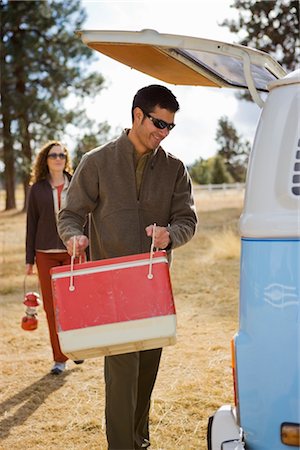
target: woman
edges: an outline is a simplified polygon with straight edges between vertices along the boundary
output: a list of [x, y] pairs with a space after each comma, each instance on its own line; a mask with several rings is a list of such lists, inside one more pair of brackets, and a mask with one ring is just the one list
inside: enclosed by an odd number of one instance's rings
[[[31, 185], [28, 202], [27, 215], [26, 240], [26, 275], [33, 275], [33, 266], [36, 262], [43, 301], [43, 304], [47, 319], [54, 362], [51, 373], [58, 376], [66, 367], [67, 356], [62, 353], [59, 342], [55, 324], [55, 314], [52, 295], [50, 269], [56, 266], [70, 264], [70, 257], [57, 232], [57, 216], [60, 209], [64, 204], [67, 190], [72, 176], [72, 171], [69, 152], [65, 146], [59, 141], [50, 141], [41, 148], [37, 156], [32, 170]], [[74, 361], [77, 365], [84, 361]]]

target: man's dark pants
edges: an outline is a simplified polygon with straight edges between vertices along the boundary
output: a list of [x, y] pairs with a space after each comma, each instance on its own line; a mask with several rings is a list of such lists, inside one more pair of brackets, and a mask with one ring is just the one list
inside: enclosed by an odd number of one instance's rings
[[150, 399], [156, 378], [161, 356], [162, 349], [149, 350], [105, 357], [104, 371], [106, 386], [106, 431], [109, 450], [125, 450], [140, 449], [144, 439], [149, 439], [149, 419]]

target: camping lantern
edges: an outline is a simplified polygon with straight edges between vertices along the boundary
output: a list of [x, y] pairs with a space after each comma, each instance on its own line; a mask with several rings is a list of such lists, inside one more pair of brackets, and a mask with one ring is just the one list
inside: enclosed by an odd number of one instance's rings
[[41, 303], [39, 294], [36, 292], [27, 292], [24, 297], [24, 301], [23, 302], [26, 307], [25, 314], [25, 315], [22, 319], [21, 323], [22, 329], [26, 330], [27, 331], [32, 331], [36, 329], [37, 329], [38, 325], [37, 313], [36, 309], [39, 304]]

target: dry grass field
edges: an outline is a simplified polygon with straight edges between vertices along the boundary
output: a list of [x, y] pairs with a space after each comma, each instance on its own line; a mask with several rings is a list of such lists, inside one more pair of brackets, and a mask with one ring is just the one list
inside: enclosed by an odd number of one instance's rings
[[[178, 322], [177, 344], [164, 349], [159, 374], [153, 395], [151, 411], [151, 450], [206, 450], [206, 420], [221, 404], [233, 402], [230, 347], [230, 340], [237, 328], [238, 304], [239, 257], [240, 246], [236, 225], [241, 211], [243, 193], [220, 192], [208, 193], [197, 191], [196, 199], [200, 222], [197, 234], [190, 243], [174, 252], [174, 261], [171, 272]], [[57, 377], [48, 374], [52, 363], [45, 316], [41, 306], [39, 308], [39, 328], [32, 332], [23, 331], [20, 325], [24, 310], [24, 254], [25, 214], [15, 211], [0, 213], [1, 277], [1, 353], [0, 450], [70, 450], [104, 450], [106, 446], [104, 423], [104, 403], [103, 366], [102, 358], [88, 359], [80, 367], [69, 361], [67, 371]], [[34, 277], [30, 277], [33, 285], [25, 287], [35, 288]]]

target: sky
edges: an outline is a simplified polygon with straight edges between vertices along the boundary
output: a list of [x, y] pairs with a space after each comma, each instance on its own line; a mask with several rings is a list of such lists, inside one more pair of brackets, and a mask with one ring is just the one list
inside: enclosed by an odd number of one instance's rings
[[[155, 83], [166, 85], [174, 94], [180, 105], [180, 110], [176, 115], [176, 126], [162, 143], [163, 148], [180, 158], [188, 166], [201, 157], [206, 159], [216, 154], [218, 146], [215, 140], [218, 120], [225, 115], [243, 139], [247, 139], [252, 143], [260, 112], [258, 105], [236, 99], [234, 90], [227, 88], [214, 88], [170, 85], [134, 70], [95, 51], [96, 60], [93, 64], [92, 69], [100, 72], [105, 78], [105, 88], [92, 100], [85, 102], [86, 114], [99, 122], [107, 121], [113, 130], [131, 127], [131, 106], [133, 97], [139, 88]], [[224, 41], [231, 43], [237, 41], [236, 36], [231, 34], [227, 28], [219, 25], [225, 18], [237, 18], [237, 11], [229, 6], [233, 0], [133, 0], [129, 1], [99, 0], [82, 0], [82, 5], [88, 16], [82, 30], [120, 30], [139, 31], [143, 29], [153, 29], [161, 33], [178, 34]]]

